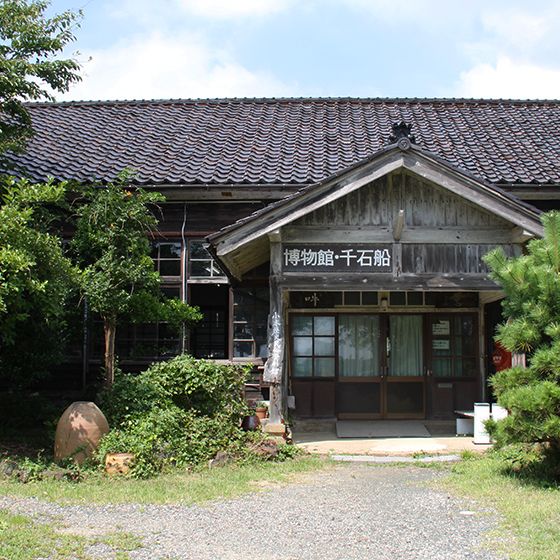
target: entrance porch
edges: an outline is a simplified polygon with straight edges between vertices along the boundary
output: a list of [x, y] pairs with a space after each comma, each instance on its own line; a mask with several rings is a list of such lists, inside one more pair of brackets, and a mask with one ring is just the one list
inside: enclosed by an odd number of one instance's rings
[[473, 410], [473, 403], [484, 399], [486, 363], [493, 326], [484, 327], [485, 305], [494, 300], [498, 287], [490, 277], [483, 256], [498, 247], [508, 256], [520, 255], [526, 240], [543, 235], [538, 212], [412, 144], [407, 137], [325, 181], [309, 186], [208, 237], [212, 253], [235, 280], [241, 283], [258, 267], [269, 262], [268, 356], [263, 379], [270, 384], [270, 430], [283, 432], [285, 416], [348, 419], [452, 419], [454, 410]]
[[391, 437], [382, 437], [374, 438], [369, 437], [337, 438], [336, 419], [325, 419], [320, 421], [312, 420], [294, 422], [293, 440], [295, 444], [309, 452], [324, 455], [343, 455], [392, 457], [452, 455], [459, 454], [464, 451], [483, 452], [488, 449], [487, 445], [474, 445], [472, 436], [455, 436], [455, 423], [451, 421], [414, 421], [427, 429], [429, 435], [421, 437], [401, 437], [397, 435], [399, 421], [391, 421], [395, 425], [395, 435]]

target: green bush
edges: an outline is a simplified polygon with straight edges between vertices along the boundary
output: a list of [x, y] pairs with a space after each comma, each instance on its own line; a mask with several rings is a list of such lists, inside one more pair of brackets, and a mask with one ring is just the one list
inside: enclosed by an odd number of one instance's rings
[[131, 475], [141, 478], [152, 476], [169, 467], [184, 467], [202, 464], [215, 456], [218, 451], [226, 450], [233, 456], [242, 457], [245, 452], [247, 436], [240, 428], [240, 418], [248, 412], [243, 396], [244, 383], [248, 373], [245, 368], [228, 365], [220, 365], [183, 354], [169, 361], [154, 364], [147, 370], [136, 376], [118, 373], [113, 387], [101, 395], [101, 407], [113, 429], [101, 442], [98, 457], [102, 463], [106, 454], [112, 452], [130, 452], [136, 455]]
[[131, 452], [136, 456], [131, 474], [139, 479], [153, 476], [169, 467], [185, 467], [201, 464], [215, 456], [219, 450], [232, 449], [245, 437], [242, 431], [225, 418], [198, 417], [192, 412], [185, 411], [175, 406], [164, 409], [155, 408], [151, 411], [130, 421], [126, 427], [114, 429], [102, 440], [98, 453], [99, 458], [102, 462], [107, 453]]
[[2, 429], [7, 428], [14, 428], [20, 430], [23, 428], [35, 428], [52, 422], [56, 419], [59, 412], [58, 408], [50, 401], [38, 394], [29, 394], [21, 392], [6, 392], [0, 394], [0, 426]]
[[236, 420], [247, 411], [243, 396], [244, 384], [248, 376], [248, 370], [242, 366], [221, 365], [205, 360], [200, 360], [185, 354], [168, 361], [155, 364], [137, 376], [127, 375], [117, 372], [114, 386], [101, 395], [101, 406], [111, 425], [120, 425], [135, 417], [146, 413], [153, 409], [156, 405], [160, 408], [167, 408], [174, 405], [182, 409], [191, 411], [198, 416], [225, 416]]

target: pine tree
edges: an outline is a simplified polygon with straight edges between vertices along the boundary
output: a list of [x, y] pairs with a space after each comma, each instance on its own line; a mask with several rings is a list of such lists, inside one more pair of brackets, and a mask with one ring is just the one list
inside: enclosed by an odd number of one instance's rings
[[503, 309], [506, 322], [498, 327], [496, 339], [509, 351], [527, 353], [529, 365], [525, 368], [517, 367], [496, 373], [491, 382], [500, 404], [511, 413], [505, 420], [489, 426], [498, 445], [513, 443], [542, 444], [556, 465], [560, 465], [560, 212], [551, 212], [543, 215], [544, 238], [529, 241], [526, 254], [515, 258], [507, 258], [501, 249], [494, 250], [484, 258], [491, 270], [491, 276], [502, 288], [506, 296], [503, 302]]

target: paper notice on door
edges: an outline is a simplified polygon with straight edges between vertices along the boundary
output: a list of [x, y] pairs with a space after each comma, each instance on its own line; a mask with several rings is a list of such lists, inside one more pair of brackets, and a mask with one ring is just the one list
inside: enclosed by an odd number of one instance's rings
[[438, 320], [432, 324], [432, 335], [450, 335], [450, 320]]

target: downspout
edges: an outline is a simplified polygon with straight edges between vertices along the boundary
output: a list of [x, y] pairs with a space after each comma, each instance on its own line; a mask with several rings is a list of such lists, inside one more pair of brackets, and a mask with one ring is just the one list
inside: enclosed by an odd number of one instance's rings
[[[182, 266], [182, 303], [188, 303], [187, 290], [187, 265], [188, 249], [185, 235], [187, 219], [187, 204], [185, 201], [184, 205], [183, 220], [181, 230], [182, 249], [183, 253]], [[187, 346], [186, 342], [187, 334], [187, 329], [183, 323], [182, 330], [182, 337], [181, 352], [185, 353]]]

